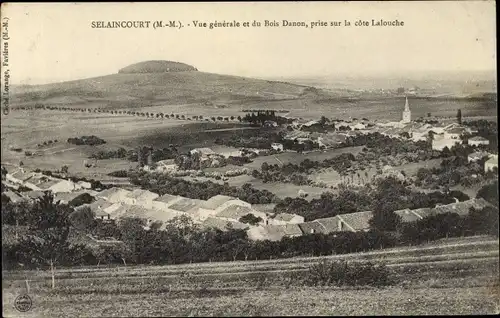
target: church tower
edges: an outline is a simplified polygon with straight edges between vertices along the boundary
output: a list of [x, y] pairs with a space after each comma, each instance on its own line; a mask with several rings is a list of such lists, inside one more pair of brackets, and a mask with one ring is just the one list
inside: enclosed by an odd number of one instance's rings
[[408, 98], [406, 97], [405, 107], [403, 113], [402, 118], [402, 122], [405, 123], [410, 123], [411, 121], [411, 112], [409, 107]]

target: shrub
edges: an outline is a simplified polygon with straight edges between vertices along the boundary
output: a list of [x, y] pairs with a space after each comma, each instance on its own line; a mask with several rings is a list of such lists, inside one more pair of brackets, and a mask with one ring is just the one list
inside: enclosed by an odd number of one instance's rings
[[385, 265], [376, 265], [372, 263], [349, 263], [345, 261], [323, 261], [319, 263], [311, 265], [304, 279], [305, 284], [316, 286], [318, 285], [329, 286], [383, 286], [395, 283], [390, 278], [389, 271]]
[[123, 178], [128, 177], [128, 172], [125, 170], [116, 170], [118, 171], [114, 171], [110, 173], [107, 174], [110, 176]]

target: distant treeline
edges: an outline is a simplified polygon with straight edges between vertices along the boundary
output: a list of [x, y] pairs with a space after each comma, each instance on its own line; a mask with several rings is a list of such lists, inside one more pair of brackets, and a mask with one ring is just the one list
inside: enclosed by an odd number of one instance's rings
[[85, 136], [72, 138], [68, 138], [67, 141], [68, 143], [78, 145], [88, 145], [92, 146], [104, 144], [106, 143], [106, 141], [96, 136], [92, 135], [90, 136]]
[[287, 113], [290, 111], [286, 109], [276, 109], [278, 110], [270, 109], [245, 109], [241, 111], [245, 112], [264, 112], [269, 111], [277, 113]]

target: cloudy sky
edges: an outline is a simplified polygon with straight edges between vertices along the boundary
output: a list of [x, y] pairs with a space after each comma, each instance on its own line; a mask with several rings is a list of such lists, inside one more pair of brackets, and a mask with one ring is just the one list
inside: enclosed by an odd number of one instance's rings
[[[386, 74], [423, 71], [494, 70], [496, 65], [495, 3], [491, 1], [424, 2], [310, 3], [150, 3], [10, 4], [3, 8], [2, 14], [9, 17], [9, 65], [12, 83], [39, 83], [84, 78], [115, 73], [124, 66], [144, 60], [171, 60], [192, 64], [201, 71], [255, 77], [327, 76], [343, 74]], [[206, 29], [202, 28], [164, 29], [91, 29], [91, 21], [140, 20], [161, 20], [179, 20], [186, 24], [196, 20], [208, 22], [221, 21], [285, 20], [296, 21], [352, 21], [351, 27], [339, 27], [296, 28], [290, 27], [230, 28]], [[399, 20], [405, 23], [404, 27], [354, 27], [355, 20]]]

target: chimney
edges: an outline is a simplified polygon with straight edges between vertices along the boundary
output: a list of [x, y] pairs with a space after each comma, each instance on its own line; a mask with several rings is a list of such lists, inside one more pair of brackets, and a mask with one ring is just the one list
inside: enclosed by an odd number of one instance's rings
[[310, 231], [311, 234], [314, 234], [315, 232], [314, 228], [313, 230], [312, 228]]

